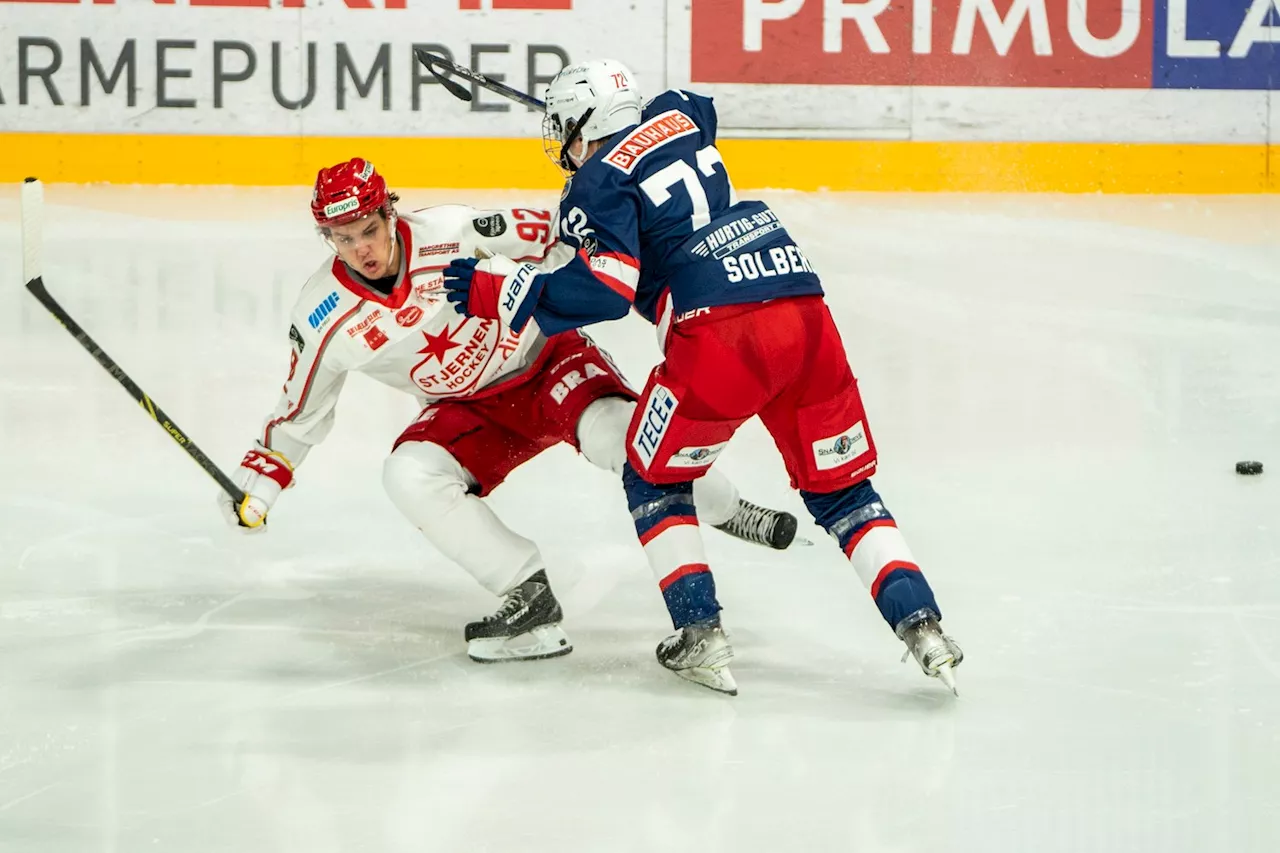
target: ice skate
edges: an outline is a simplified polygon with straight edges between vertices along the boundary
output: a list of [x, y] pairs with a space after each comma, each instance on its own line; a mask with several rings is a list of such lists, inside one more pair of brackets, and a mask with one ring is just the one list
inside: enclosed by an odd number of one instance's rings
[[507, 593], [501, 606], [496, 613], [466, 626], [465, 637], [468, 643], [468, 655], [473, 660], [484, 663], [540, 659], [566, 655], [572, 651], [572, 645], [559, 624], [563, 617], [561, 608], [550, 587], [545, 570], [541, 570]]
[[725, 522], [714, 527], [740, 539], [780, 550], [788, 548], [796, 538], [797, 520], [795, 516], [787, 512], [774, 510], [759, 506], [743, 499], [739, 499], [734, 515]]
[[720, 624], [719, 617], [707, 621], [686, 626], [664, 640], [657, 647], [656, 654], [660, 663], [681, 677], [716, 691], [732, 695], [737, 695], [737, 686], [728, 665], [733, 656], [733, 651]]
[[942, 632], [937, 616], [930, 609], [922, 609], [903, 619], [895, 630], [896, 635], [906, 643], [908, 650], [907, 654], [913, 655], [926, 675], [939, 678], [952, 692], [958, 696], [953, 669], [963, 661], [963, 652], [953, 639]]

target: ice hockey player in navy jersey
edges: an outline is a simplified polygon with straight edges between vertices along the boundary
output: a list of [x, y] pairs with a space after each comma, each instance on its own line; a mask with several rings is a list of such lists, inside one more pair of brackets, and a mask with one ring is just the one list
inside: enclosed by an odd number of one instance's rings
[[448, 296], [469, 315], [495, 317], [517, 330], [532, 319], [548, 334], [623, 316], [632, 308], [656, 325], [665, 360], [653, 370], [629, 425], [623, 482], [637, 530], [677, 630], [656, 649], [660, 663], [691, 681], [734, 695], [737, 687], [728, 665], [734, 654], [721, 625], [719, 604], [700, 536], [692, 496], [692, 481], [705, 474], [740, 425], [757, 414], [770, 432], [810, 513], [839, 543], [887, 622], [929, 676], [939, 677], [955, 691], [953, 668], [963, 660], [959, 646], [940, 629], [941, 609], [892, 516], [871, 484], [878, 457], [859, 391], [813, 266], [771, 209], [761, 201], [739, 201], [715, 144], [717, 121], [712, 99], [685, 91], [667, 91], [643, 105], [630, 71], [614, 60], [596, 60], [564, 68], [547, 88], [544, 138], [570, 176], [559, 210], [560, 239], [578, 251], [570, 262], [550, 272], [503, 257], [455, 260], [444, 272]]

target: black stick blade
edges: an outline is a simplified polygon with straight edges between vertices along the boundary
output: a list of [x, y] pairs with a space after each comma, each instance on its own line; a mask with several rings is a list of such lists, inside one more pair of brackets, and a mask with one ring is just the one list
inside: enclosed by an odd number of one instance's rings
[[[414, 54], [418, 61], [426, 67], [437, 81], [450, 93], [461, 100], [468, 102], [472, 101], [472, 95], [469, 89], [465, 88], [445, 75], [452, 72], [451, 65], [447, 60], [420, 48], [414, 48]], [[438, 63], [441, 69], [437, 68]]]
[[440, 55], [430, 53], [417, 47], [414, 51], [415, 58], [429, 69], [435, 78], [457, 97], [467, 101], [472, 100], [472, 92], [456, 83], [451, 77], [457, 77], [516, 102], [538, 110], [545, 110], [545, 103], [537, 98], [493, 80], [476, 71], [457, 64]]

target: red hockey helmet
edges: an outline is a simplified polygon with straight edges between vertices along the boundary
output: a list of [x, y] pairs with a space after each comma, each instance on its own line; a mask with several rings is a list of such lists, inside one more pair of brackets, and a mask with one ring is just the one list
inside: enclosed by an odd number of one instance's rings
[[384, 210], [389, 218], [393, 213], [385, 181], [376, 171], [373, 164], [361, 158], [354, 159], [318, 171], [311, 205], [313, 216], [319, 226], [328, 227], [346, 224], [369, 215], [380, 209]]

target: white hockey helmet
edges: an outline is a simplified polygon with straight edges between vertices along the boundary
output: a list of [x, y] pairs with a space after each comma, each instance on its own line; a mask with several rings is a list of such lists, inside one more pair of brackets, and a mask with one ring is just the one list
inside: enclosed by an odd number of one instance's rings
[[[565, 67], [550, 82], [545, 96], [546, 110], [543, 125], [544, 147], [550, 157], [567, 171], [574, 171], [585, 159], [585, 143], [606, 138], [621, 130], [640, 123], [642, 109], [642, 101], [632, 72], [617, 60], [604, 59], [589, 61]], [[570, 153], [580, 138], [582, 154], [574, 155]]]

